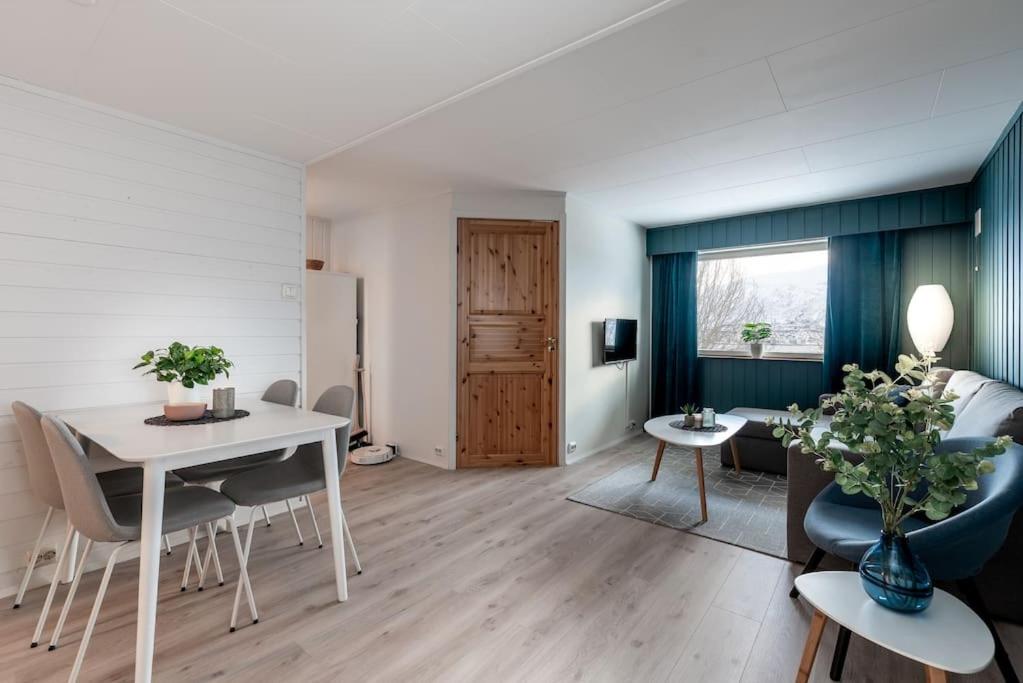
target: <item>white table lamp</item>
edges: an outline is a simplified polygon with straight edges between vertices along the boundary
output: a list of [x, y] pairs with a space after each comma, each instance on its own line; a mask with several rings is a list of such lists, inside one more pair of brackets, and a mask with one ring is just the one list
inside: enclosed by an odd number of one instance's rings
[[943, 349], [948, 340], [952, 330], [954, 321], [954, 307], [947, 291], [943, 285], [931, 284], [917, 287], [909, 303], [907, 311], [907, 322], [910, 335], [918, 351], [925, 355], [937, 353]]

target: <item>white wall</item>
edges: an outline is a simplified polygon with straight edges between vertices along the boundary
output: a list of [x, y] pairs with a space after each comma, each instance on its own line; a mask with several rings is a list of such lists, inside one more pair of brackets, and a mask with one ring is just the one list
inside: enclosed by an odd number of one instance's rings
[[[648, 261], [645, 250], [644, 228], [610, 215], [570, 195], [566, 199], [567, 228], [564, 243], [567, 254], [565, 285], [566, 332], [565, 337], [565, 439], [577, 442], [577, 451], [569, 457], [570, 461], [592, 453], [638, 433], [647, 415], [647, 368], [645, 348], [648, 325], [645, 302]], [[628, 364], [628, 372], [615, 366], [602, 366], [599, 354], [601, 324], [604, 318], [636, 318], [639, 322], [640, 360]], [[628, 430], [629, 420], [636, 421], [636, 430]]]
[[[230, 379], [242, 395], [257, 395], [276, 378], [301, 378], [301, 303], [281, 300], [282, 283], [301, 284], [303, 257], [304, 170], [300, 166], [0, 78], [0, 595], [13, 592], [45, 509], [30, 494], [22, 453], [9, 402], [21, 399], [45, 411], [163, 399], [165, 387], [130, 370], [137, 354], [176, 339], [186, 343], [217, 343], [237, 365]], [[55, 547], [63, 517], [48, 542]]]
[[[332, 243], [332, 263], [335, 269], [360, 277], [363, 362], [370, 372], [372, 436], [375, 443], [397, 443], [404, 457], [448, 468], [453, 450], [453, 419], [450, 399], [454, 338], [450, 322], [453, 316], [449, 278], [455, 267], [451, 227], [452, 195], [444, 194], [346, 222], [335, 222]], [[440, 457], [433, 453], [437, 447], [443, 449]]]
[[[629, 366], [629, 404], [626, 408], [625, 371], [595, 363], [593, 329], [608, 316], [640, 319], [640, 345], [644, 345], [647, 265], [644, 229], [560, 193], [527, 192], [457, 193], [442, 195], [383, 210], [363, 218], [334, 223], [333, 262], [337, 269], [362, 277], [362, 331], [366, 360], [372, 372], [372, 423], [375, 443], [398, 442], [405, 457], [443, 467], [455, 467], [456, 371], [456, 268], [457, 218], [470, 217], [558, 220], [561, 224], [561, 311], [560, 452], [564, 460], [566, 441], [578, 442], [577, 458], [639, 432], [626, 429], [630, 419], [641, 427], [647, 413], [646, 353]], [[433, 454], [438, 447], [443, 449], [443, 457]]]

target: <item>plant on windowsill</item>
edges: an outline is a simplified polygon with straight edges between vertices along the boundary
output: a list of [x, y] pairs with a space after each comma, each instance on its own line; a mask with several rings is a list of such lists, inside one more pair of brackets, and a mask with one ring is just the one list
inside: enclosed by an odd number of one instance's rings
[[744, 324], [741, 333], [742, 341], [750, 344], [751, 357], [760, 359], [763, 351], [763, 346], [762, 342], [770, 338], [773, 332], [771, 325], [765, 322], [753, 322]]
[[[913, 554], [901, 526], [906, 519], [921, 513], [934, 522], [948, 517], [955, 507], [966, 502], [966, 491], [976, 490], [978, 477], [995, 469], [989, 458], [1004, 452], [1011, 440], [1007, 436], [969, 452], [935, 452], [943, 432], [951, 428], [955, 419], [951, 405], [956, 396], [948, 391], [936, 397], [923, 385], [933, 383], [930, 367], [937, 358], [900, 355], [896, 367], [897, 376], [893, 378], [881, 371], [864, 372], [856, 364], [844, 365], [844, 390], [824, 400], [817, 409], [802, 411], [794, 404], [788, 409], [795, 419], [781, 424], [772, 419], [773, 433], [786, 447], [797, 438], [803, 453], [815, 456], [822, 470], [835, 473], [835, 481], [846, 495], [864, 494], [878, 503], [881, 511], [881, 538], [863, 557], [858, 568], [865, 591], [880, 605], [909, 613], [925, 609], [933, 596], [933, 583], [919, 559]], [[830, 424], [824, 431], [815, 428], [827, 409], [835, 410]], [[845, 458], [850, 452], [863, 460]]]
[[166, 348], [147, 351], [141, 357], [133, 369], [149, 368], [143, 375], [155, 375], [157, 382], [168, 382], [168, 404], [175, 405], [200, 402], [199, 386], [204, 386], [221, 374], [229, 378], [229, 370], [234, 364], [226, 358], [222, 349], [215, 346], [202, 347], [202, 346], [191, 347], [176, 341]]

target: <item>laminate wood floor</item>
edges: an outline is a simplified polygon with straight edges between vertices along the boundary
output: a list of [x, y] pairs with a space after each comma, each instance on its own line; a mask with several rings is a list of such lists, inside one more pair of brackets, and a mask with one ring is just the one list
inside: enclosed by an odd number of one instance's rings
[[[793, 680], [809, 621], [810, 609], [787, 596], [796, 565], [729, 545], [567, 501], [565, 495], [631, 461], [629, 448], [616, 448], [561, 469], [446, 471], [402, 459], [380, 466], [348, 469], [343, 481], [343, 500], [365, 573], [350, 572], [350, 600], [344, 604], [335, 603], [330, 554], [307, 541], [313, 533], [303, 513], [307, 544], [297, 548], [289, 518], [278, 515], [270, 528], [257, 527], [250, 569], [262, 621], [227, 633], [236, 573], [228, 536], [219, 543], [228, 585], [181, 593], [178, 586], [185, 553], [181, 547], [163, 561], [157, 632], [156, 679], [164, 681], [741, 681], [745, 683]], [[21, 609], [0, 611], [0, 681], [66, 680], [100, 575], [86, 575], [59, 650], [27, 647], [44, 590], [31, 591]], [[135, 630], [136, 566], [133, 561], [117, 568], [83, 671], [82, 681], [131, 681]], [[846, 668], [845, 682], [923, 680], [922, 668], [854, 637]], [[824, 681], [836, 631], [829, 625], [812, 681]], [[1023, 628], [1005, 627], [1002, 632], [1018, 666], [1023, 667]], [[994, 666], [967, 681], [1000, 681]], [[327, 529], [325, 504], [319, 500], [320, 528]]]

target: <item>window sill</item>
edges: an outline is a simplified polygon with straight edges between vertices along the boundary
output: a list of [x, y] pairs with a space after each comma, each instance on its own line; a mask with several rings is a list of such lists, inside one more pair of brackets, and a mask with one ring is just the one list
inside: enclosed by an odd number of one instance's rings
[[821, 363], [824, 356], [815, 354], [786, 354], [782, 353], [774, 354], [766, 353], [759, 358], [754, 358], [750, 355], [738, 352], [698, 351], [698, 358], [743, 360], [756, 361], [786, 361], [809, 362]]

